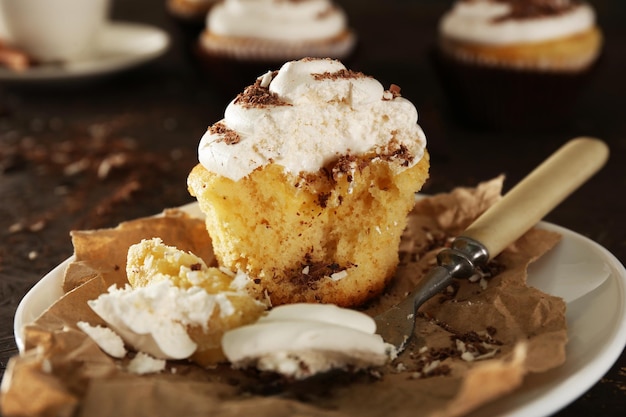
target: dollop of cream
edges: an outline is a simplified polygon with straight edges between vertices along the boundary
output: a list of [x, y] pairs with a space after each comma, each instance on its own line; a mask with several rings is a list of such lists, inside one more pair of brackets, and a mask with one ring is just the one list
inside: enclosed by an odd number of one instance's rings
[[113, 357], [118, 358], [122, 358], [126, 356], [127, 352], [124, 346], [124, 343], [121, 337], [109, 328], [100, 326], [95, 326], [83, 321], [78, 321], [76, 324], [78, 328], [90, 337], [104, 352]]
[[186, 359], [196, 351], [198, 345], [188, 336], [187, 328], [195, 326], [206, 327], [215, 308], [219, 305], [222, 311], [232, 310], [232, 305], [225, 294], [208, 294], [204, 289], [197, 287], [186, 289], [177, 287], [168, 280], [164, 280], [145, 287], [132, 288], [129, 284], [122, 288], [110, 287], [107, 293], [101, 294], [97, 299], [88, 301], [90, 308], [103, 319], [111, 329], [121, 336], [124, 341], [138, 351], [145, 352], [158, 359]]
[[418, 115], [416, 108], [409, 100], [385, 90], [378, 80], [361, 73], [350, 71], [338, 60], [306, 58], [285, 63], [274, 77], [271, 72], [259, 78], [256, 89], [272, 99], [260, 104], [258, 97], [254, 100], [246, 99], [251, 87], [227, 105], [223, 119], [208, 129], [199, 144], [199, 161], [209, 171], [236, 181], [246, 176], [256, 169], [271, 163], [281, 165], [289, 174], [314, 173], [330, 162], [345, 154], [357, 155], [371, 152], [383, 152], [391, 141], [395, 141], [406, 149], [412, 160], [399, 162], [395, 168], [399, 171], [412, 167], [423, 157], [426, 144], [425, 134], [417, 123]]
[[363, 369], [369, 367], [383, 365], [395, 357], [395, 349], [375, 333], [376, 327], [374, 320], [363, 313], [333, 305], [300, 303], [275, 307], [266, 315], [253, 324], [240, 327], [226, 332], [222, 339], [222, 347], [226, 356], [235, 367], [255, 366], [258, 370], [275, 372], [298, 379], [303, 379], [322, 372], [337, 368]]
[[345, 12], [330, 0], [226, 0], [213, 6], [208, 15], [206, 21], [207, 28], [213, 33], [221, 36], [236, 37], [242, 37], [271, 40], [288, 40], [293, 42], [322, 40], [331, 38], [340, 34], [347, 29], [347, 18]]
[[465, 1], [461, 0], [456, 2], [450, 10], [440, 19], [439, 30], [441, 35], [462, 41], [488, 45], [498, 45], [539, 42], [568, 36], [588, 30], [595, 25], [595, 11], [588, 3], [579, 3], [573, 4], [571, 0], [564, 0], [560, 2], [563, 9], [555, 13], [522, 18], [516, 17], [504, 18], [512, 12], [512, 5], [508, 2], [500, 0], [479, 0]]

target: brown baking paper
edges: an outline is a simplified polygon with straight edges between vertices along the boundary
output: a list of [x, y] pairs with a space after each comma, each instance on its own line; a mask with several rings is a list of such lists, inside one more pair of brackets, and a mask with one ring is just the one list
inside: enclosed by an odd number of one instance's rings
[[[555, 232], [532, 229], [496, 258], [475, 280], [460, 280], [421, 307], [414, 337], [403, 354], [387, 366], [357, 373], [334, 371], [302, 381], [289, 381], [274, 375], [248, 370], [234, 370], [226, 363], [206, 370], [185, 361], [169, 361], [164, 372], [139, 376], [125, 371], [129, 359], [116, 360], [103, 353], [91, 339], [77, 329], [76, 321], [103, 324], [86, 304], [112, 285], [125, 283], [125, 259], [128, 246], [144, 238], [159, 236], [166, 243], [201, 255], [210, 265], [215, 263], [203, 222], [176, 210], [168, 210], [161, 216], [124, 223], [115, 229], [72, 233], [77, 260], [69, 267], [65, 282], [67, 293], [35, 322], [24, 328], [26, 352], [11, 359], [2, 384], [1, 406], [4, 416], [40, 415], [45, 416], [207, 416], [361, 416], [365, 417], [414, 416], [448, 417], [462, 415], [519, 387], [527, 373], [545, 371], [564, 363], [567, 338], [564, 301], [525, 285], [527, 266], [553, 247], [561, 238]], [[370, 314], [376, 314], [402, 299], [426, 271], [435, 264], [435, 254], [482, 212], [500, 198], [503, 177], [499, 177], [474, 188], [458, 188], [449, 193], [421, 199], [409, 217], [409, 223], [400, 248], [401, 261], [395, 278], [384, 294], [363, 309]], [[462, 346], [483, 349], [468, 360], [461, 358]]]

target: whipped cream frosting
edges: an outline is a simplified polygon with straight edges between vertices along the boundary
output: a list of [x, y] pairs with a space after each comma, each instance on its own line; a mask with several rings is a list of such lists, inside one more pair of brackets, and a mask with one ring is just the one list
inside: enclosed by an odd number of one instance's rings
[[246, 176], [256, 169], [271, 163], [281, 165], [290, 174], [315, 173], [330, 162], [348, 154], [356, 155], [370, 152], [385, 153], [393, 142], [404, 150], [403, 154], [406, 159], [398, 160], [394, 168], [400, 171], [415, 165], [424, 155], [426, 139], [421, 127], [417, 124], [418, 114], [414, 105], [396, 92], [386, 91], [376, 79], [357, 72], [349, 71], [339, 60], [307, 58], [285, 63], [278, 72], [268, 73], [230, 102], [225, 111], [224, 118], [209, 128], [199, 143], [199, 161], [209, 171], [236, 181]]
[[174, 286], [168, 279], [144, 287], [132, 288], [129, 284], [122, 288], [110, 287], [107, 293], [101, 294], [97, 299], [87, 302], [92, 310], [97, 314], [129, 345], [139, 351], [147, 353], [159, 359], [186, 359], [196, 351], [197, 345], [188, 335], [187, 328], [198, 326], [206, 328], [215, 308], [219, 307], [222, 315], [234, 310], [225, 293], [213, 295], [198, 287], [184, 289]]
[[312, 41], [333, 38], [347, 29], [347, 19], [344, 11], [329, 0], [226, 0], [215, 5], [207, 15], [206, 24], [209, 31], [220, 36], [239, 37], [248, 37], [267, 40]]
[[235, 367], [256, 366], [259, 370], [276, 372], [297, 379], [301, 379], [336, 368], [362, 369], [373, 366], [381, 366], [396, 356], [394, 347], [384, 342], [380, 335], [374, 334], [376, 327], [374, 320], [363, 313], [329, 304], [304, 304], [300, 303], [275, 307], [255, 323], [227, 331], [222, 338], [222, 347], [226, 356]]
[[460, 0], [441, 18], [439, 29], [441, 35], [463, 41], [491, 45], [540, 42], [576, 34], [592, 28], [595, 24], [595, 11], [589, 4], [575, 0], [554, 0], [542, 1], [530, 0], [523, 2], [516, 0]]
[[95, 326], [83, 321], [78, 321], [76, 324], [78, 328], [90, 337], [104, 352], [113, 357], [118, 358], [122, 358], [126, 356], [127, 352], [122, 339], [119, 335], [107, 327], [99, 326]]

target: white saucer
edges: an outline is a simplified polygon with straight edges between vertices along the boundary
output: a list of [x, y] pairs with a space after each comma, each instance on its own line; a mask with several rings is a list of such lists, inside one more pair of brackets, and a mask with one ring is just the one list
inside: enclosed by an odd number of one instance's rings
[[[577, 233], [547, 222], [540, 222], [538, 227], [560, 233], [562, 238], [558, 245], [529, 268], [528, 284], [550, 294], [563, 298], [567, 304], [566, 316], [568, 328], [567, 360], [562, 366], [544, 373], [528, 375], [519, 389], [471, 413], [466, 417], [504, 417], [549, 416], [567, 405], [583, 394], [605, 374], [619, 357], [626, 343], [626, 270], [617, 258], [600, 245]], [[14, 333], [20, 352], [24, 349], [22, 334], [23, 325], [31, 323], [63, 294], [62, 285], [64, 271], [72, 258], [62, 263], [40, 280], [22, 300], [15, 314]], [[196, 202], [181, 208], [193, 216], [202, 217]]]
[[22, 72], [18, 72], [0, 67], [0, 81], [40, 81], [63, 80], [91, 76], [101, 75], [127, 69], [149, 61], [160, 56], [168, 49], [170, 42], [169, 35], [164, 31], [158, 28], [142, 24], [119, 22], [110, 22], [103, 28], [93, 55], [87, 58], [66, 63], [44, 64], [30, 68]]

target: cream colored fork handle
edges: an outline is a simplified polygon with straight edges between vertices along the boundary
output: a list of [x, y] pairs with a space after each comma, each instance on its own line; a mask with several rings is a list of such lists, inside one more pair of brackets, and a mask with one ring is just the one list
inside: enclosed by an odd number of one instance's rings
[[531, 228], [555, 207], [601, 168], [608, 158], [609, 153], [608, 146], [598, 138], [578, 137], [567, 142], [512, 189], [499, 201], [490, 208], [465, 230], [462, 235], [472, 238], [483, 244], [488, 251], [490, 260], [510, 244]]

